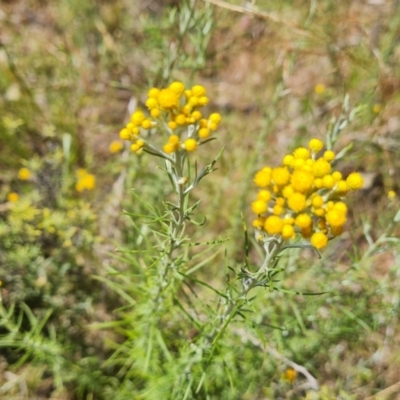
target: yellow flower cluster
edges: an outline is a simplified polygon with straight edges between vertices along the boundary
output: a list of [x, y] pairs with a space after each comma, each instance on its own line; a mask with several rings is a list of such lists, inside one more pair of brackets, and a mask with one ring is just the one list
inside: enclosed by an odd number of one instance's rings
[[221, 120], [221, 115], [217, 113], [212, 113], [208, 118], [204, 118], [200, 108], [208, 104], [209, 100], [206, 94], [206, 89], [200, 85], [195, 85], [187, 90], [182, 82], [175, 81], [166, 88], [153, 88], [149, 90], [147, 99], [145, 103], [149, 113], [147, 116], [142, 110], [138, 110], [133, 113], [128, 124], [120, 131], [119, 135], [121, 139], [131, 141], [131, 150], [139, 154], [145, 149], [146, 143], [146, 133], [153, 128], [156, 128], [167, 133], [167, 139], [163, 146], [163, 152], [168, 154], [173, 153], [181, 149], [190, 152], [194, 151], [202, 141], [209, 138], [212, 132], [216, 130]]
[[93, 190], [95, 187], [95, 177], [93, 174], [89, 174], [85, 169], [78, 169], [77, 174], [78, 179], [75, 188], [78, 192], [82, 192], [86, 190]]
[[259, 188], [257, 199], [252, 202], [252, 210], [258, 217], [253, 223], [254, 227], [270, 235], [279, 235], [285, 240], [293, 239], [298, 234], [309, 240], [315, 248], [320, 249], [326, 246], [328, 239], [341, 234], [346, 221], [347, 207], [343, 200], [346, 194], [350, 191], [360, 189], [363, 185], [363, 180], [361, 174], [353, 172], [344, 180], [340, 171], [334, 171], [331, 164], [336, 154], [332, 151], [326, 151], [319, 157], [317, 156], [323, 148], [323, 143], [318, 139], [311, 139], [307, 148], [303, 147], [296, 148], [293, 153], [284, 156], [281, 166], [274, 168], [266, 167], [256, 173], [254, 181]]

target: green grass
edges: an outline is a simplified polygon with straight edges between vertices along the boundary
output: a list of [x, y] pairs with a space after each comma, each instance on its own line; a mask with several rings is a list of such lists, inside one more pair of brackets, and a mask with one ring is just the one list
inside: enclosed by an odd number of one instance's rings
[[[398, 285], [400, 266], [398, 238], [398, 198], [388, 200], [389, 189], [398, 193], [400, 166], [398, 158], [400, 77], [398, 36], [400, 31], [399, 8], [394, 1], [359, 4], [345, 1], [263, 1], [245, 2], [169, 1], [12, 1], [1, 3], [0, 82], [0, 349], [0, 398], [9, 400], [49, 398], [58, 400], [123, 399], [324, 399], [396, 398], [399, 367]], [[317, 137], [323, 140], [340, 113], [347, 95], [350, 110], [359, 106], [357, 116], [342, 131], [334, 149], [351, 148], [334, 167], [346, 173], [356, 170], [365, 174], [366, 187], [349, 199], [349, 216], [345, 233], [331, 242], [320, 258], [308, 249], [290, 249], [281, 254], [275, 289], [254, 288], [253, 298], [226, 328], [212, 349], [207, 344], [223, 307], [221, 293], [233, 297], [246, 256], [251, 267], [260, 266], [264, 256], [253, 239], [251, 204], [255, 196], [254, 173], [266, 165], [278, 165], [283, 155]], [[210, 101], [206, 113], [219, 112], [223, 118], [216, 139], [194, 153], [200, 169], [212, 161], [224, 145], [225, 149], [212, 172], [193, 192], [191, 205], [200, 200], [194, 220], [206, 222], [203, 226], [188, 225], [186, 232], [194, 246], [182, 247], [175, 265], [186, 267], [187, 276], [172, 274], [164, 291], [158, 269], [168, 225], [163, 200], [174, 201], [161, 161], [147, 154], [109, 153], [109, 146], [128, 119], [128, 104], [143, 107], [150, 86], [165, 86], [174, 80], [205, 85]], [[75, 187], [79, 167], [96, 175], [96, 189], [78, 194]], [[301, 371], [292, 383], [283, 378], [284, 372], [293, 365]], [[16, 177], [21, 166], [32, 170], [32, 179], [23, 182]], [[19, 194], [19, 201], [11, 204], [6, 198], [11, 191]], [[249, 226], [247, 243], [242, 224]], [[317, 84], [323, 84], [326, 90], [314, 91]]]

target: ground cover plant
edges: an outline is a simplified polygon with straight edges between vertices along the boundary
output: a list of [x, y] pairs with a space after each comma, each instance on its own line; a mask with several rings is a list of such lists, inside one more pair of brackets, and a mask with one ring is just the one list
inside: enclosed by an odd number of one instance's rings
[[361, 399], [395, 399], [399, 393], [399, 308], [398, 183], [400, 9], [397, 1], [216, 1], [126, 1], [64, 0], [60, 2], [9, 0], [0, 4], [0, 169], [0, 399]]

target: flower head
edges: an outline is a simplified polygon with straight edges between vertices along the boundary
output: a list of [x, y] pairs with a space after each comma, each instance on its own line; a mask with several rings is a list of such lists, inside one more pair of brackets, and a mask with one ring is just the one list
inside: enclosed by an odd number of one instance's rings
[[31, 171], [27, 168], [21, 168], [18, 172], [18, 179], [23, 180], [29, 180], [31, 176]]
[[313, 138], [309, 142], [308, 149], [304, 147], [297, 148], [291, 153], [283, 157], [282, 165], [274, 168], [266, 166], [255, 174], [254, 181], [259, 190], [256, 200], [252, 202], [252, 211], [258, 216], [253, 225], [267, 236], [278, 235], [284, 240], [290, 240], [298, 237], [302, 237], [310, 242], [315, 248], [320, 249], [326, 246], [329, 239], [342, 233], [347, 219], [347, 207], [343, 200], [348, 191], [360, 189], [363, 183], [361, 175], [357, 173], [350, 174], [346, 180], [342, 180], [342, 174], [338, 171], [334, 171], [331, 164], [336, 154], [332, 151], [325, 151], [321, 157], [316, 157], [323, 147], [321, 140]]
[[10, 202], [17, 202], [19, 199], [19, 195], [15, 192], [10, 192], [7, 196], [7, 200]]
[[209, 102], [205, 87], [200, 84], [187, 89], [182, 82], [176, 81], [164, 88], [151, 88], [148, 92], [148, 97], [145, 103], [148, 113], [142, 110], [137, 110], [131, 115], [130, 122], [118, 133], [121, 139], [131, 141], [131, 150], [139, 154], [148, 150], [154, 153], [154, 148], [145, 136], [146, 131], [157, 129], [160, 133], [166, 134], [167, 138], [162, 147], [162, 151], [165, 156], [179, 151], [194, 152], [200, 143], [209, 138], [218, 127], [222, 119], [220, 113], [212, 113], [208, 118], [204, 118], [201, 108]]
[[76, 184], [75, 187], [78, 192], [82, 192], [86, 190], [93, 190], [95, 187], [96, 180], [94, 175], [90, 174], [84, 169], [78, 169], [77, 173], [78, 179]]
[[120, 152], [123, 148], [124, 146], [122, 142], [120, 141], [112, 141], [109, 146], [109, 150], [111, 154], [114, 154]]

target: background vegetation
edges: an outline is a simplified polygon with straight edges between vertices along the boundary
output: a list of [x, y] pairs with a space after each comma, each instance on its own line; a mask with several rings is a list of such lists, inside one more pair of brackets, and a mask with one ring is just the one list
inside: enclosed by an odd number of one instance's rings
[[[397, 222], [398, 199], [386, 196], [390, 190], [398, 193], [400, 120], [400, 6], [397, 0], [340, 1], [326, 0], [239, 1], [163, 0], [59, 0], [9, 0], [0, 2], [0, 399], [169, 399], [168, 387], [177, 379], [175, 356], [198, 334], [173, 300], [157, 326], [164, 336], [149, 336], [148, 327], [137, 322], [140, 315], [147, 315], [146, 267], [153, 261], [146, 251], [154, 245], [143, 224], [123, 213], [141, 214], [147, 211], [146, 202], [157, 208], [169, 193], [168, 183], [153, 158], [109, 150], [132, 109], [143, 104], [148, 87], [165, 85], [174, 79], [206, 86], [210, 99], [209, 109], [224, 116], [216, 140], [198, 151], [199, 163], [210, 162], [222, 146], [227, 146], [215, 171], [194, 193], [195, 200], [201, 199], [198, 212], [208, 218], [204, 227], [188, 229], [193, 242], [223, 242], [208, 250], [214, 256], [197, 271], [198, 277], [217, 287], [224, 287], [228, 266], [239, 271], [244, 259], [243, 219], [251, 225], [252, 178], [256, 169], [279, 162], [283, 154], [315, 137], [323, 139], [332, 119], [340, 116], [345, 95], [349, 96], [351, 106], [362, 105], [360, 115], [344, 130], [337, 147], [352, 145], [352, 150], [338, 168], [346, 172], [357, 170], [364, 173], [365, 189], [353, 197], [348, 231], [329, 246], [319, 261], [313, 252], [293, 250], [279, 261], [284, 270], [277, 285], [291, 292], [259, 290], [248, 319], [235, 321], [225, 333], [204, 388], [192, 398], [207, 399], [396, 399], [400, 390], [400, 366], [399, 305], [400, 253]], [[95, 189], [77, 192], [78, 168], [96, 176]], [[204, 313], [216, 302], [214, 293], [194, 285]], [[189, 287], [182, 287], [176, 300], [190, 305]], [[257, 265], [261, 259], [255, 246], [251, 246], [249, 257]], [[32, 171], [28, 181], [17, 176], [22, 167]], [[302, 296], [295, 292], [327, 292], [319, 296]], [[299, 372], [295, 378], [287, 370], [293, 366]]]

